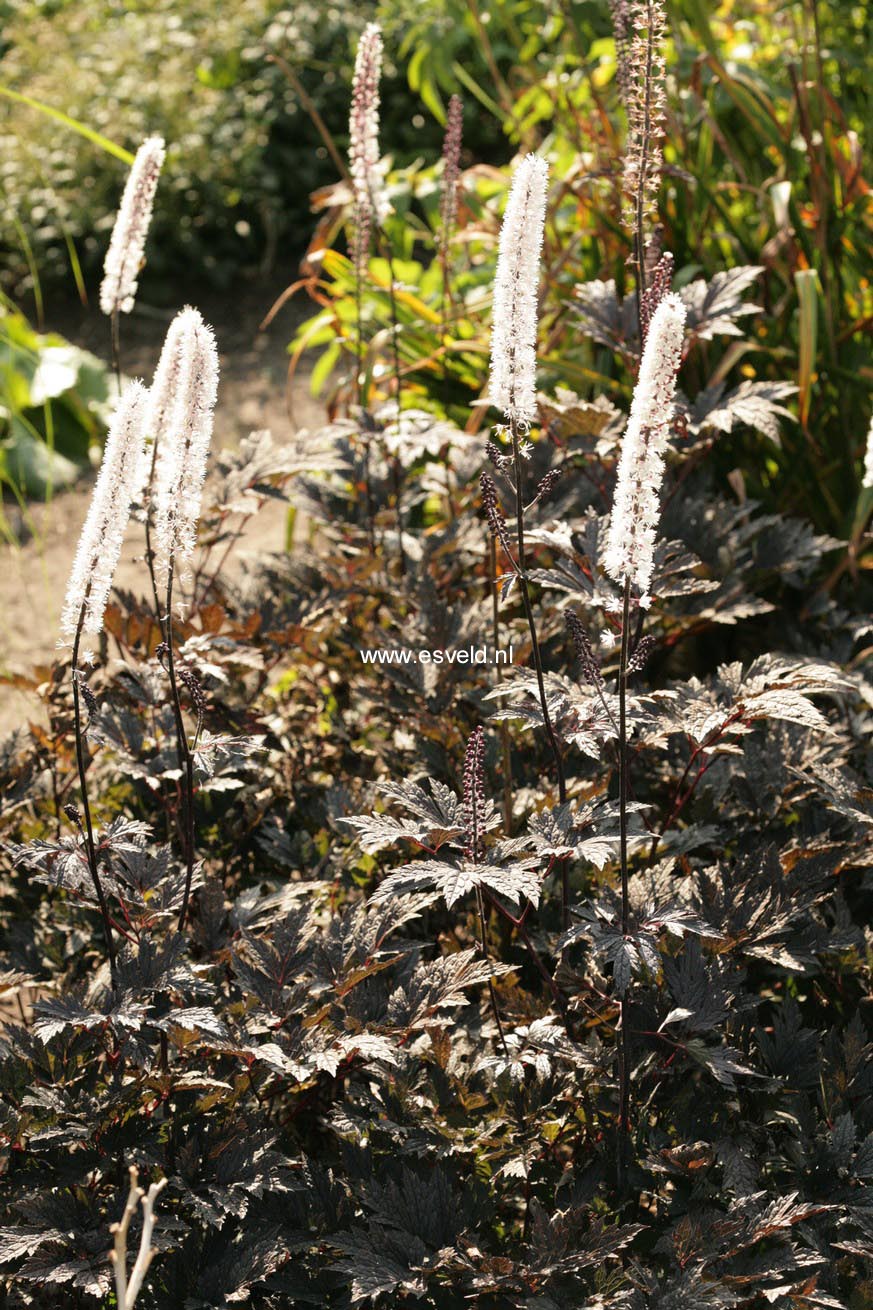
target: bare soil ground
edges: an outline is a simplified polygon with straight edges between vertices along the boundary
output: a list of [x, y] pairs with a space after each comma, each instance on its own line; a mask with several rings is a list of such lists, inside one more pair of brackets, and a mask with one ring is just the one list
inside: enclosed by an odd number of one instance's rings
[[[258, 332], [259, 324], [285, 282], [280, 274], [267, 281], [253, 281], [223, 293], [214, 289], [186, 295], [215, 329], [219, 346], [221, 370], [214, 443], [223, 446], [234, 445], [251, 430], [269, 428], [279, 444], [293, 431], [286, 404], [287, 344], [307, 307], [301, 298], [295, 307], [286, 307], [265, 332]], [[55, 495], [49, 505], [30, 504], [20, 546], [0, 545], [0, 670], [26, 671], [51, 659], [56, 646], [59, 618], [70, 569], [94, 480], [86, 476], [74, 489]], [[145, 305], [122, 322], [122, 366], [126, 375], [150, 381], [173, 310], [156, 310]], [[54, 306], [46, 303], [45, 330], [57, 332], [108, 361], [109, 355], [108, 324], [94, 302], [89, 309], [63, 302]], [[283, 549], [285, 516], [283, 505], [270, 503], [250, 523], [236, 554]], [[144, 589], [142, 527], [132, 523], [116, 575], [117, 585], [135, 590]], [[324, 420], [324, 408], [309, 395], [309, 370], [303, 365], [295, 378], [292, 401], [295, 427], [313, 427]], [[0, 682], [0, 737], [36, 712], [33, 699]]]

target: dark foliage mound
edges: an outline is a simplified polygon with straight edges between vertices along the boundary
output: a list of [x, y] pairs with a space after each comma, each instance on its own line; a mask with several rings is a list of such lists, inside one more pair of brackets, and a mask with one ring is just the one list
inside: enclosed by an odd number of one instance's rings
[[[866, 1280], [873, 1255], [871, 1050], [864, 1026], [870, 823], [865, 622], [811, 586], [829, 540], [713, 495], [683, 454], [672, 467], [651, 607], [628, 691], [632, 788], [628, 930], [619, 922], [612, 586], [598, 567], [617, 431], [614, 414], [544, 400], [563, 475], [530, 524], [548, 702], [566, 766], [568, 801], [559, 804], [516, 599], [502, 609], [498, 642], [515, 647], [512, 671], [457, 662], [365, 664], [360, 649], [456, 651], [494, 641], [485, 523], [473, 503], [484, 444], [438, 423], [409, 423], [402, 451], [412, 509], [404, 529], [406, 574], [399, 576], [392, 515], [377, 517], [378, 553], [366, 549], [358, 425], [340, 423], [277, 453], [262, 434], [217, 468], [180, 654], [196, 738], [198, 858], [192, 915], [178, 931], [185, 876], [176, 829], [180, 781], [158, 627], [142, 600], [116, 596], [86, 696], [100, 867], [120, 952], [112, 988], [76, 808], [68, 669], [61, 663], [32, 678], [48, 719], [4, 743], [3, 988], [13, 1014], [2, 1038], [3, 1258], [10, 1305], [109, 1305], [108, 1225], [122, 1214], [130, 1162], [146, 1181], [163, 1176], [153, 1260], [140, 1305], [198, 1307], [386, 1304], [495, 1307], [842, 1306], [869, 1304]], [[234, 586], [212, 570], [232, 526], [284, 487], [311, 519], [311, 552], [266, 559]], [[375, 503], [390, 501], [390, 433], [368, 427]], [[629, 1072], [628, 1151], [621, 1187], [620, 1062]], [[541, 438], [531, 450], [531, 486], [545, 473], [553, 443]], [[562, 924], [561, 869], [567, 869], [570, 925]]]

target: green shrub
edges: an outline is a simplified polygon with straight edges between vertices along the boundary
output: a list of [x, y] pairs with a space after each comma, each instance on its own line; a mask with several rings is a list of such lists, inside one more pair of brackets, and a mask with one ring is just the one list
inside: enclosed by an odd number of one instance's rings
[[[0, 70], [2, 83], [61, 110], [131, 150], [150, 132], [164, 135], [169, 147], [150, 251], [149, 295], [156, 296], [157, 280], [196, 267], [202, 275], [226, 282], [240, 265], [268, 261], [280, 251], [300, 249], [306, 237], [309, 192], [335, 173], [283, 73], [266, 59], [274, 51], [294, 62], [333, 130], [344, 130], [349, 51], [370, 7], [342, 3], [283, 6], [274, 0], [244, 0], [219, 8], [205, 0], [149, 0], [134, 7], [102, 0], [95, 4], [23, 5], [9, 18]], [[40, 277], [69, 277], [69, 240], [87, 270], [101, 263], [124, 177], [123, 165], [28, 106], [3, 101], [0, 113], [2, 187], [8, 221], [17, 216], [33, 246]], [[6, 253], [5, 281], [21, 286], [28, 273], [14, 234]]]
[[[760, 265], [759, 304], [768, 312], [753, 338], [736, 344], [719, 379], [728, 385], [772, 385], [790, 379], [799, 389], [796, 421], [777, 443], [738, 423], [723, 434], [713, 457], [724, 482], [741, 469], [746, 493], [771, 508], [807, 514], [821, 530], [849, 538], [857, 531], [858, 467], [871, 410], [870, 330], [873, 304], [869, 272], [871, 193], [863, 174], [863, 135], [870, 122], [861, 77], [865, 42], [862, 9], [820, 6], [817, 26], [789, 6], [724, 5], [711, 15], [691, 0], [672, 6], [666, 160], [660, 204], [664, 248], [674, 253], [679, 285], [711, 277], [728, 264]], [[549, 351], [543, 360], [554, 379], [579, 389], [584, 400], [604, 387], [621, 390], [621, 353], [602, 340], [591, 346], [565, 309], [576, 284], [613, 281], [620, 296], [630, 281], [628, 233], [615, 221], [626, 133], [615, 87], [615, 44], [604, 32], [606, 7], [578, 3], [559, 8], [539, 0], [497, 0], [477, 25], [465, 0], [418, 6], [405, 19], [401, 0], [386, 0], [388, 47], [408, 59], [409, 84], [429, 102], [459, 86], [466, 98], [465, 130], [489, 116], [508, 138], [504, 152], [543, 148], [562, 177], [546, 244]], [[438, 172], [396, 170], [391, 180], [399, 217], [389, 233], [396, 252], [407, 229], [426, 250], [432, 239], [433, 207], [427, 198]], [[437, 348], [439, 325], [401, 305], [399, 348], [415, 384], [430, 390], [442, 384], [427, 362]], [[457, 250], [466, 275], [474, 267], [481, 279], [495, 216], [481, 223], [481, 173], [472, 169], [464, 186], [469, 231]], [[325, 261], [337, 321], [344, 325], [333, 341], [301, 327], [296, 343], [326, 344], [339, 363], [336, 338], [349, 348], [351, 290], [346, 269]], [[389, 314], [386, 294], [368, 294], [364, 308], [371, 340], [387, 359]], [[467, 392], [462, 404], [485, 386], [486, 354], [448, 345], [450, 365], [462, 360]], [[392, 125], [383, 124], [382, 150], [392, 152]], [[401, 277], [423, 290], [410, 264]], [[321, 328], [331, 315], [319, 298]], [[472, 315], [487, 332], [487, 315]]]

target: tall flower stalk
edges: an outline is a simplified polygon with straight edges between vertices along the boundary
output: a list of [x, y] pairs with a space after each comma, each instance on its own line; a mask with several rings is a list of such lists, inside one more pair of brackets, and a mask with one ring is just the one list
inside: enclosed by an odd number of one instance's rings
[[[483, 728], [479, 726], [473, 732], [468, 741], [465, 753], [463, 784], [463, 808], [467, 843], [464, 853], [467, 859], [475, 865], [483, 861], [485, 854], [484, 831], [485, 802], [484, 777], [485, 741]], [[487, 921], [483, 892], [480, 884], [476, 885], [476, 897], [480, 931], [480, 945], [483, 958], [488, 963]], [[508, 1059], [509, 1055], [493, 982], [490, 975], [488, 981], [491, 1005], [504, 1055]]]
[[[525, 505], [521, 442], [536, 417], [536, 346], [538, 323], [538, 292], [548, 184], [548, 165], [544, 159], [529, 153], [515, 170], [501, 228], [493, 297], [489, 400], [504, 412], [511, 456], [496, 458], [510, 479], [515, 495], [515, 554], [510, 548], [496, 498], [485, 506], [493, 535], [501, 541], [516, 577], [529, 630], [538, 693], [545, 729], [555, 763], [560, 803], [566, 801], [566, 781], [562, 754], [548, 706], [539, 642], [531, 603], [525, 539]], [[566, 860], [562, 862], [562, 916], [565, 928], [569, 921], [569, 872]]]
[[[511, 755], [508, 721], [501, 719], [499, 723], [499, 731], [501, 747], [503, 780], [503, 815], [504, 831], [507, 838], [512, 835], [513, 808], [512, 803], [512, 778]], [[500, 627], [497, 546], [497, 538], [491, 530], [489, 522], [488, 555], [488, 590], [491, 596], [492, 610], [492, 640], [495, 651], [500, 648]], [[502, 665], [495, 666], [495, 675], [498, 685], [503, 681]], [[496, 502], [496, 491], [493, 480], [488, 478]], [[483, 487], [483, 501], [486, 493]]]
[[155, 569], [166, 602], [163, 617], [164, 640], [180, 768], [183, 775], [180, 810], [181, 828], [186, 866], [185, 888], [179, 919], [180, 930], [184, 924], [191, 893], [195, 852], [194, 793], [194, 759], [183, 716], [178, 682], [182, 681], [191, 688], [192, 679], [177, 675], [173, 620], [174, 582], [187, 568], [194, 551], [218, 385], [218, 355], [214, 334], [195, 309], [186, 308], [178, 315], [168, 334], [169, 358], [175, 361], [154, 391], [148, 427], [158, 442], [155, 457], [154, 489]]
[[[627, 688], [630, 658], [630, 615], [632, 592], [636, 592], [640, 608], [647, 607], [654, 564], [655, 529], [660, 515], [660, 490], [664, 473], [664, 461], [673, 415], [676, 378], [681, 360], [686, 311], [681, 298], [669, 292], [655, 309], [650, 320], [628, 422], [622, 442], [613, 507], [609, 525], [604, 563], [606, 573], [622, 587], [621, 643], [619, 665], [619, 812], [621, 899], [621, 934], [629, 933], [628, 833], [629, 761], [627, 741]], [[618, 1183], [621, 1189], [625, 1185], [629, 1140], [630, 1056], [626, 997], [620, 998]]]
[[139, 147], [126, 182], [104, 263], [104, 275], [100, 290], [100, 309], [110, 318], [112, 356], [120, 393], [120, 362], [119, 313], [130, 313], [133, 309], [153, 207], [155, 193], [165, 156], [165, 142], [160, 136], [146, 138]]
[[398, 552], [401, 577], [406, 574], [406, 559], [403, 538], [403, 520], [402, 497], [403, 471], [399, 452], [402, 447], [403, 430], [401, 372], [398, 335], [399, 331], [399, 322], [396, 298], [396, 281], [392, 251], [386, 239], [386, 254], [389, 272], [389, 300], [391, 316], [391, 335], [397, 411], [397, 443], [398, 451], [391, 458], [391, 469], [398, 540]]
[[109, 428], [102, 463], [74, 559], [61, 618], [61, 635], [72, 643], [71, 668], [77, 765], [81, 792], [87, 862], [103, 922], [113, 988], [116, 982], [116, 959], [110, 914], [100, 877], [87, 784], [87, 758], [83, 737], [80, 694], [86, 685], [78, 661], [83, 634], [97, 635], [101, 630], [108, 598], [129, 517], [131, 504], [139, 493], [143, 467], [143, 438], [147, 391], [140, 383], [133, 381], [120, 398]]
[[[392, 250], [384, 232], [383, 224], [391, 209], [385, 184], [379, 145], [380, 82], [383, 51], [381, 31], [377, 24], [369, 23], [358, 43], [353, 81], [349, 155], [354, 201], [352, 258], [355, 270], [357, 337], [357, 395], [359, 407], [364, 406], [362, 296], [372, 238], [383, 245], [389, 273], [389, 296], [393, 366], [397, 407], [398, 447], [402, 433], [401, 372], [398, 341], [399, 327], [396, 294], [396, 280]], [[402, 490], [402, 468], [398, 454], [390, 460], [398, 538], [398, 549], [401, 575], [406, 573], [406, 563], [403, 539]], [[375, 548], [373, 503], [368, 432], [364, 446], [364, 477], [371, 551]]]
[[[442, 281], [440, 308], [440, 347], [443, 352], [442, 365], [444, 382], [448, 380], [448, 336], [449, 320], [453, 310], [450, 259], [451, 240], [457, 222], [460, 166], [463, 125], [463, 103], [458, 95], [450, 97], [442, 154], [443, 172], [440, 206], [440, 222], [437, 249]], [[451, 483], [451, 446], [447, 443], [445, 457], [446, 495], [450, 518], [456, 518]]]
[[[651, 579], [655, 528], [659, 515], [659, 490], [663, 472], [663, 453], [669, 433], [676, 373], [679, 367], [685, 311], [677, 297], [668, 294], [672, 270], [672, 256], [662, 256], [653, 266], [652, 286], [648, 286], [645, 224], [655, 207], [662, 168], [666, 70], [663, 50], [666, 26], [663, 0], [610, 0], [616, 46], [619, 88], [629, 123], [623, 177], [625, 217], [631, 231], [636, 276], [635, 292], [641, 356], [640, 370], [621, 454], [605, 562], [606, 571], [622, 586], [622, 614], [619, 671], [619, 794], [622, 933], [628, 932], [627, 807], [629, 792], [626, 701], [630, 654], [631, 589], [637, 588], [641, 603], [637, 639]], [[629, 1145], [630, 1055], [626, 1000], [620, 998], [618, 1184], [624, 1189]]]
[[357, 377], [358, 403], [363, 404], [363, 338], [361, 292], [366, 272], [373, 230], [387, 214], [389, 208], [380, 163], [379, 135], [380, 83], [383, 48], [381, 32], [377, 24], [371, 22], [364, 30], [358, 44], [353, 78], [349, 133], [349, 160], [354, 202], [352, 258], [355, 270], [356, 292], [358, 372]]
[[[379, 90], [383, 45], [379, 26], [371, 23], [364, 30], [357, 48], [353, 80], [349, 132], [349, 160], [353, 194], [352, 260], [355, 276], [356, 331], [356, 392], [359, 409], [364, 405], [363, 361], [364, 355], [362, 294], [367, 271], [373, 227], [384, 200], [384, 188], [380, 165], [379, 136]], [[375, 548], [374, 509], [370, 464], [370, 443], [367, 435], [364, 442], [364, 479], [371, 553]]]
[[632, 232], [636, 270], [636, 289], [638, 317], [646, 287], [645, 252], [645, 220], [654, 211], [662, 170], [662, 142], [665, 118], [665, 90], [666, 74], [664, 52], [666, 21], [663, 0], [633, 0], [630, 4], [613, 5], [613, 18], [620, 61], [622, 91], [628, 119], [628, 137], [624, 164], [623, 187], [626, 198], [626, 220]]
[[442, 275], [441, 318], [441, 339], [443, 343], [447, 332], [447, 316], [451, 306], [451, 282], [449, 260], [449, 246], [457, 219], [459, 178], [463, 123], [463, 105], [459, 96], [453, 94], [449, 103], [443, 149], [443, 173], [440, 212], [439, 258]]

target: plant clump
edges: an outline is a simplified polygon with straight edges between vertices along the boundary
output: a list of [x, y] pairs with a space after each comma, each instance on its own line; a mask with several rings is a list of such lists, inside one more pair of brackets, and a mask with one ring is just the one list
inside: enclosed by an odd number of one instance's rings
[[[490, 1310], [669, 1310], [692, 1307], [860, 1310], [873, 1288], [873, 1044], [869, 1041], [870, 659], [863, 528], [848, 543], [793, 515], [770, 513], [717, 469], [718, 443], [736, 428], [774, 444], [793, 419], [794, 382], [735, 373], [765, 313], [749, 299], [762, 267], [742, 264], [700, 279], [655, 223], [664, 174], [639, 167], [624, 251], [629, 282], [560, 273], [585, 234], [563, 249], [555, 236], [579, 209], [545, 136], [474, 205], [454, 107], [442, 175], [447, 194], [411, 217], [416, 249], [400, 243], [397, 199], [359, 245], [365, 192], [341, 182], [335, 217], [355, 258], [322, 248], [324, 276], [344, 282], [344, 312], [316, 318], [342, 376], [328, 423], [280, 443], [258, 430], [232, 451], [210, 449], [219, 378], [216, 337], [193, 307], [174, 318], [152, 385], [123, 383], [64, 613], [72, 654], [15, 682], [38, 699], [43, 717], [1, 743], [0, 984], [8, 1007], [0, 1042], [0, 1121], [6, 1186], [0, 1199], [0, 1278], [9, 1307], [133, 1306], [141, 1310], [376, 1306]], [[632, 63], [647, 49], [651, 104], [666, 94], [660, 6], [612, 5], [619, 56]], [[224, 568], [252, 516], [274, 499], [287, 501], [300, 533], [289, 549]], [[366, 97], [360, 160], [383, 176], [372, 127], [382, 35], [365, 30], [354, 93]], [[132, 502], [149, 530], [139, 590], [111, 591], [112, 570]], [[550, 344], [566, 322], [615, 375], [563, 361]], [[406, 281], [414, 253], [430, 270], [420, 296]], [[623, 68], [624, 95], [640, 95], [638, 68]], [[92, 659], [79, 659], [82, 630], [99, 638]], [[629, 31], [644, 8], [650, 21], [641, 47]], [[454, 317], [472, 299], [483, 323]]]

